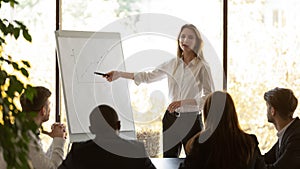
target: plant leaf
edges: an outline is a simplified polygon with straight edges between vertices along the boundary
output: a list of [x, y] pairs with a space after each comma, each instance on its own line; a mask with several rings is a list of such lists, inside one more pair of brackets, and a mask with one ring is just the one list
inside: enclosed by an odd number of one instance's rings
[[31, 42], [32, 40], [31, 36], [28, 32], [28, 30], [23, 29], [23, 36], [27, 41]]
[[9, 77], [10, 81], [10, 86], [8, 87], [7, 94], [11, 97], [13, 98], [15, 95], [14, 96], [15, 92], [21, 93], [24, 87], [22, 82], [19, 81], [16, 77], [17, 76], [11, 76]]
[[22, 60], [22, 63], [28, 67], [30, 67], [30, 65], [28, 61], [26, 61]]
[[22, 74], [27, 77], [29, 76], [29, 75], [28, 71], [24, 68], [22, 66], [21, 70]]
[[0, 46], [2, 46], [2, 42], [4, 45], [6, 43], [4, 39], [1, 37], [0, 38]]
[[13, 32], [13, 34], [16, 40], [17, 39], [18, 39], [20, 31], [20, 28], [15, 28]]
[[8, 33], [12, 34], [14, 30], [14, 26], [10, 23], [9, 24], [7, 27]]
[[36, 94], [36, 91], [32, 86], [28, 85], [25, 90], [24, 94], [26, 98], [28, 98], [31, 102]]
[[12, 62], [12, 65], [15, 70], [19, 70], [19, 66], [16, 62]]
[[0, 84], [1, 86], [4, 85], [7, 77], [7, 72], [3, 70], [1, 70], [0, 73]]

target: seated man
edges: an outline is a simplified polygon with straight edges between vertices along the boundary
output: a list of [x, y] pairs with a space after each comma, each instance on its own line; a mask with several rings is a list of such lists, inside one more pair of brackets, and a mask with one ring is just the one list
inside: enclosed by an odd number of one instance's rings
[[73, 143], [71, 149], [66, 158], [63, 162], [59, 169], [84, 169], [99, 168], [116, 169], [120, 168], [125, 169], [155, 169], [155, 168], [151, 161], [147, 156], [144, 147], [143, 143], [138, 142], [134, 141], [125, 140], [118, 136], [118, 132], [120, 128], [120, 121], [118, 120], [118, 116], [114, 109], [109, 106], [105, 105], [101, 105], [93, 109], [90, 115], [90, 129], [91, 133], [95, 134], [95, 139], [84, 142]]
[[290, 89], [280, 88], [275, 88], [265, 93], [264, 96], [267, 106], [267, 117], [269, 122], [274, 124], [277, 131], [278, 140], [276, 144], [271, 148], [271, 150], [264, 155], [264, 160], [266, 164], [266, 168], [271, 169], [300, 169], [300, 122], [299, 117], [293, 118], [293, 114], [297, 106], [298, 101]]
[[[64, 147], [66, 133], [65, 132], [65, 126], [61, 124], [52, 124], [52, 132], [46, 133], [53, 138], [53, 141], [46, 154], [45, 152], [44, 154], [41, 144], [40, 140], [38, 136], [39, 132], [35, 133], [29, 132], [32, 139], [29, 144], [29, 159], [35, 169], [54, 169], [58, 167], [61, 163], [63, 159], [64, 151], [63, 147]], [[36, 115], [33, 120], [40, 128], [43, 122], [49, 121], [50, 111], [50, 104], [49, 97], [51, 96], [51, 92], [45, 87], [38, 86], [34, 88], [36, 92], [31, 102], [28, 98], [27, 99], [23, 93], [20, 100], [22, 108], [24, 112], [36, 112]]]

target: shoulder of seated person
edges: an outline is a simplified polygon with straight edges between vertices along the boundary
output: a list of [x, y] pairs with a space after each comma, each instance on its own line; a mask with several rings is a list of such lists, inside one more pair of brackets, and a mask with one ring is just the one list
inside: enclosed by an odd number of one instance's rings
[[89, 141], [75, 142], [73, 142], [72, 145], [73, 149], [74, 147], [77, 148], [86, 147], [87, 146], [97, 144], [95, 143], [91, 140], [87, 140]]

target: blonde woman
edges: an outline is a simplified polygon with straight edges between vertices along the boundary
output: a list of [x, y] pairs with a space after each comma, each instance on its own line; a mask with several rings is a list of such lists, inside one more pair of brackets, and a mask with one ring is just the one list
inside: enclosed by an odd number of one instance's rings
[[203, 41], [197, 28], [191, 24], [187, 24], [182, 26], [177, 39], [178, 44], [177, 51], [177, 57], [163, 63], [150, 72], [141, 72], [133, 73], [117, 71], [112, 71], [107, 73], [107, 76], [103, 76], [110, 82], [120, 78], [124, 78], [134, 80], [135, 84], [138, 85], [142, 83], [151, 83], [166, 78], [168, 79], [168, 86], [170, 102], [163, 119], [163, 128], [164, 134], [163, 139], [164, 153], [164, 157], [179, 157], [182, 144], [185, 145], [188, 139], [198, 132], [201, 131], [202, 125], [201, 117], [199, 112], [202, 108], [205, 98], [209, 94], [214, 90], [214, 86], [209, 67], [203, 56]]

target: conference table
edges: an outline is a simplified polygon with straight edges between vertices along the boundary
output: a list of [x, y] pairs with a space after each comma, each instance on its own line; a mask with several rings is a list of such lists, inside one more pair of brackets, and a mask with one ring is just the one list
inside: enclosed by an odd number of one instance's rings
[[157, 169], [178, 169], [180, 163], [183, 162], [184, 158], [151, 158], [152, 163], [154, 164]]

